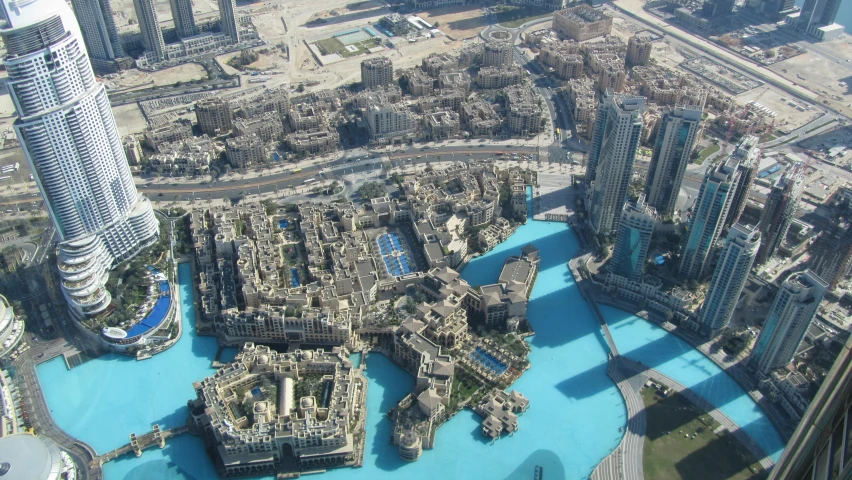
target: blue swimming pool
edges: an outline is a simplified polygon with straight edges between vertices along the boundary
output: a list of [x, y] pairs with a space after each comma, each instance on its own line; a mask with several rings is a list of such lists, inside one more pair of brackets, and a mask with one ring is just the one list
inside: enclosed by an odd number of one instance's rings
[[389, 274], [394, 276], [398, 276], [414, 272], [416, 269], [407, 252], [402, 240], [397, 233], [392, 232], [379, 235], [376, 240], [383, 262]]
[[292, 287], [298, 287], [300, 286], [299, 275], [298, 270], [295, 268], [291, 268], [291, 283]]

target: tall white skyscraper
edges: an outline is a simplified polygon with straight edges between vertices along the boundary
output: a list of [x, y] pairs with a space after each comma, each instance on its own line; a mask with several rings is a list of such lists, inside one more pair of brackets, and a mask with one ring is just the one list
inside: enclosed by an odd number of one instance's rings
[[752, 135], [745, 135], [730, 155], [738, 161], [737, 169], [740, 173], [737, 180], [729, 213], [724, 224], [726, 229], [738, 222], [744, 210], [759, 169], [760, 157], [763, 149], [758, 148], [759, 137]]
[[648, 174], [645, 192], [648, 204], [656, 208], [661, 215], [673, 215], [686, 168], [690, 162], [690, 158], [697, 136], [703, 112], [702, 107], [678, 107], [665, 112], [660, 122], [660, 126]]
[[635, 156], [640, 140], [643, 123], [642, 114], [645, 104], [645, 97], [615, 94], [609, 90], [603, 97], [598, 113], [599, 117], [596, 121], [592, 149], [590, 155], [589, 170], [594, 163], [595, 174], [589, 188], [588, 201], [589, 218], [594, 231], [599, 234], [609, 235], [617, 231], [618, 220], [627, 197], [629, 184], [632, 178]]
[[689, 228], [690, 232], [682, 252], [679, 274], [682, 279], [697, 279], [703, 275], [707, 260], [715, 244], [722, 232], [735, 192], [740, 173], [738, 169], [738, 160], [734, 157], [729, 157], [717, 166], [709, 168], [705, 176], [690, 218]]
[[229, 35], [234, 43], [240, 43], [239, 27], [236, 15], [236, 5], [235, 0], [218, 0], [218, 4], [220, 15], [220, 25], [222, 33]]
[[644, 203], [644, 195], [640, 195], [636, 202], [628, 202], [624, 205], [620, 220], [612, 258], [610, 262], [610, 271], [615, 274], [635, 280], [641, 280], [657, 216], [655, 209]]
[[109, 305], [111, 297], [104, 287], [110, 266], [134, 255], [145, 245], [157, 240], [158, 224], [149, 201], [137, 193], [104, 87], [96, 81], [86, 52], [78, 23], [70, 7], [64, 0], [1, 0], [5, 21], [0, 30], [8, 52], [5, 63], [9, 76], [7, 84], [19, 117], [14, 126], [60, 238], [58, 258], [62, 288], [72, 313], [78, 318], [103, 312]]
[[133, 2], [140, 27], [144, 46], [146, 51], [150, 55], [152, 62], [158, 62], [165, 59], [165, 54], [166, 46], [159, 23], [154, 0], [134, 0]]
[[760, 374], [764, 375], [791, 362], [813, 319], [822, 300], [828, 289], [828, 284], [813, 272], [809, 270], [792, 274], [784, 282], [777, 294], [750, 357], [749, 363]]
[[109, 0], [71, 0], [90, 58], [93, 62], [111, 62], [125, 56], [113, 18]]
[[177, 34], [179, 38], [187, 38], [198, 34], [198, 30], [196, 26], [191, 0], [170, 0], [172, 14]]
[[728, 235], [717, 264], [699, 315], [699, 323], [704, 331], [714, 335], [728, 325], [757, 254], [760, 244], [760, 231], [753, 227], [735, 223]]

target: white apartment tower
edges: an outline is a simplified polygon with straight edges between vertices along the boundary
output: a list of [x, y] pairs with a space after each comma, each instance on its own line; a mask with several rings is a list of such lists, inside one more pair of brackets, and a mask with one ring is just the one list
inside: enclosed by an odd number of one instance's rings
[[196, 26], [191, 0], [170, 0], [172, 14], [177, 34], [179, 38], [187, 38], [198, 34], [198, 30]]
[[656, 208], [661, 215], [673, 215], [686, 168], [690, 161], [690, 156], [696, 140], [703, 112], [700, 107], [678, 107], [673, 109], [669, 109], [664, 113], [657, 136], [645, 189], [647, 198], [648, 204]]
[[96, 81], [84, 47], [80, 29], [73, 12], [64, 0], [1, 0], [5, 20], [0, 30], [7, 52], [5, 63], [9, 75], [7, 85], [18, 115], [14, 127], [59, 236], [58, 265], [64, 293], [71, 311], [78, 318], [103, 312], [109, 305], [111, 297], [104, 287], [110, 266], [133, 256], [143, 247], [155, 241], [158, 234], [158, 224], [149, 201], [137, 193], [104, 87]]
[[802, 177], [797, 173], [788, 173], [777, 180], [766, 199], [760, 222], [760, 228], [763, 238], [763, 243], [759, 252], [757, 261], [760, 265], [773, 256], [784, 242], [797, 210], [803, 187]]
[[808, 270], [804, 272], [793, 273], [784, 282], [777, 294], [750, 357], [749, 363], [760, 375], [766, 375], [773, 370], [785, 366], [791, 362], [812, 321], [822, 300], [828, 289], [828, 284], [812, 271]]
[[236, 14], [236, 5], [235, 0], [218, 0], [218, 4], [220, 15], [220, 26], [222, 32], [230, 37], [234, 43], [240, 43], [239, 27]]
[[361, 63], [361, 79], [364, 89], [371, 89], [381, 86], [393, 84], [393, 65], [391, 59], [386, 57], [377, 57], [364, 60]]
[[636, 281], [641, 280], [657, 216], [655, 209], [647, 205], [644, 200], [644, 195], [640, 195], [637, 202], [625, 202], [618, 227], [618, 232], [610, 265], [610, 272]]
[[118, 58], [125, 56], [113, 18], [109, 0], [71, 0], [91, 61], [113, 61]]
[[740, 173], [738, 168], [739, 163], [736, 157], [731, 156], [713, 168], [708, 169], [695, 202], [689, 224], [689, 235], [683, 249], [679, 270], [679, 274], [682, 279], [697, 279], [703, 275], [705, 267], [714, 246], [722, 232], [735, 192]]
[[717, 264], [704, 302], [699, 315], [699, 323], [703, 330], [713, 336], [728, 325], [757, 254], [761, 242], [759, 230], [755, 227], [739, 224], [733, 226], [728, 235]]
[[150, 53], [153, 61], [158, 62], [165, 59], [165, 43], [159, 23], [154, 0], [134, 0], [133, 2], [139, 24], [145, 50]]
[[614, 94], [609, 90], [602, 97], [595, 126], [587, 171], [594, 169], [595, 173], [589, 189], [588, 200], [589, 217], [592, 227], [596, 233], [606, 235], [616, 232], [620, 215], [627, 197], [628, 189], [633, 173], [635, 156], [640, 140], [643, 125], [642, 114], [645, 104], [645, 97]]

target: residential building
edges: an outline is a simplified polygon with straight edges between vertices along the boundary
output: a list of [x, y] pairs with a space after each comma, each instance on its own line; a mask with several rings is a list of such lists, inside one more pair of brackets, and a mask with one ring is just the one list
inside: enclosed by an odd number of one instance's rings
[[[15, 315], [14, 308], [4, 296], [0, 295], [0, 358], [5, 358], [7, 354], [17, 347], [20, 343], [24, 336], [25, 328], [25, 323], [24, 318]], [[8, 416], [8, 405], [3, 409], [5, 402], [0, 397], [0, 438], [5, 434], [4, 421]], [[1, 369], [0, 376], [6, 374]], [[14, 415], [14, 407], [12, 407], [12, 415]], [[0, 395], [2, 395], [2, 389], [0, 389]]]
[[679, 269], [679, 275], [682, 280], [696, 280], [702, 277], [716, 242], [721, 234], [730, 209], [740, 175], [738, 158], [731, 156], [721, 163], [708, 169], [705, 175], [691, 214], [689, 225], [689, 233], [682, 251]]
[[719, 258], [703, 304], [699, 316], [698, 322], [701, 329], [712, 337], [727, 326], [733, 314], [736, 307], [761, 243], [760, 232], [756, 227], [737, 223], [730, 230]]
[[465, 128], [472, 137], [490, 137], [496, 134], [499, 130], [502, 124], [500, 116], [491, 104], [481, 100], [470, 103], [464, 102], [461, 107], [461, 120]]
[[828, 284], [813, 272], [808, 270], [791, 274], [783, 283], [775, 298], [750, 356], [750, 365], [762, 376], [769, 375], [771, 371], [788, 365], [792, 360], [812, 321], [823, 298], [828, 290]]
[[667, 316], [671, 314], [672, 318], [685, 319], [687, 310], [695, 300], [695, 295], [685, 289], [677, 287], [669, 291], [662, 290], [662, 281], [657, 277], [646, 274], [639, 280], [632, 280], [610, 272], [606, 275], [604, 290], [614, 294], [638, 305], [642, 305], [646, 308]]
[[601, 99], [594, 130], [587, 171], [594, 171], [587, 194], [587, 206], [591, 226], [597, 234], [610, 235], [617, 232], [619, 218], [628, 194], [628, 187], [633, 175], [635, 157], [643, 127], [642, 112], [645, 107], [645, 97], [623, 95], [606, 92]]
[[361, 81], [364, 88], [369, 89], [385, 85], [390, 85], [394, 83], [393, 70], [393, 65], [390, 58], [380, 56], [367, 59], [361, 62]]
[[484, 67], [480, 68], [477, 74], [476, 82], [479, 88], [484, 89], [502, 89], [512, 85], [516, 85], [521, 83], [523, 78], [523, 71], [521, 67], [517, 66], [510, 66], [508, 67]]
[[787, 172], [773, 185], [765, 201], [760, 221], [760, 227], [762, 242], [757, 258], [757, 263], [762, 264], [775, 255], [785, 240], [790, 227], [795, 217], [803, 187], [802, 176], [795, 172]]
[[646, 181], [645, 192], [647, 196], [649, 205], [655, 207], [662, 216], [672, 216], [675, 212], [676, 204], [687, 166], [691, 161], [690, 157], [697, 139], [702, 117], [702, 109], [697, 107], [677, 107], [673, 109], [665, 109], [656, 138], [654, 149]]
[[191, 120], [187, 119], [179, 119], [174, 122], [150, 127], [145, 131], [144, 136], [145, 142], [150, 149], [157, 150], [160, 145], [164, 144], [177, 142], [191, 139], [193, 137]]
[[[822, 40], [829, 40], [835, 35], [839, 36], [842, 31], [842, 27], [838, 33], [834, 27], [836, 18], [839, 11], [842, 0], [806, 0], [802, 6], [801, 11], [787, 16], [787, 23], [798, 31], [814, 36]], [[830, 33], [835, 33], [827, 38], [825, 37]]]
[[310, 104], [301, 103], [291, 106], [289, 113], [289, 125], [291, 130], [296, 131], [300, 131], [313, 130], [325, 128], [326, 122], [326, 118], [323, 112], [317, 107]]
[[97, 69], [114, 70], [116, 60], [125, 56], [117, 29], [114, 20], [109, 0], [72, 0], [72, 5], [80, 26], [82, 35], [92, 64]]
[[566, 102], [570, 110], [570, 113], [578, 132], [587, 137], [594, 131], [594, 127], [596, 120], [597, 104], [595, 101], [595, 90], [594, 85], [589, 79], [581, 78], [576, 78], [570, 80], [567, 86], [563, 92], [567, 98]]
[[848, 438], [847, 432], [852, 420], [852, 352], [852, 336], [846, 342], [839, 355], [823, 380], [820, 387], [803, 416], [791, 438], [787, 442], [783, 452], [770, 473], [769, 480], [832, 480], [841, 477], [836, 472], [848, 472], [852, 463], [852, 456], [847, 454]]
[[609, 62], [601, 68], [598, 76], [597, 87], [598, 91], [603, 93], [609, 91], [616, 93], [621, 93], [624, 89], [627, 73], [619, 58], [613, 62]]
[[650, 38], [637, 35], [634, 35], [628, 40], [626, 58], [627, 65], [632, 66], [643, 66], [648, 65], [651, 55], [653, 44]]
[[134, 0], [134, 5], [142, 36], [143, 44], [146, 50], [154, 62], [162, 61], [166, 59], [166, 46], [159, 23], [154, 0]]
[[220, 24], [221, 32], [228, 37], [229, 37], [232, 43], [240, 43], [241, 39], [240, 30], [236, 13], [236, 0], [217, 0], [220, 17]]
[[798, 8], [795, 4], [795, 0], [750, 0], [745, 3], [749, 8], [775, 22], [783, 20], [786, 16], [797, 12]]
[[395, 35], [401, 36], [406, 34], [411, 28], [411, 24], [408, 22], [406, 17], [398, 13], [390, 13], [380, 19], [379, 24]]
[[130, 165], [137, 165], [142, 162], [143, 156], [142, 149], [138, 137], [135, 135], [127, 135], [122, 138], [122, 143], [127, 160]]
[[234, 115], [243, 118], [250, 118], [271, 112], [276, 113], [283, 122], [288, 115], [291, 108], [289, 94], [285, 88], [269, 88], [263, 90], [260, 94], [255, 95], [231, 105], [232, 110]]
[[440, 112], [431, 113], [424, 116], [424, 123], [426, 135], [430, 140], [440, 140], [458, 137], [460, 132], [460, 126], [459, 115], [452, 111], [438, 111]]
[[195, 22], [191, 0], [170, 0], [171, 11], [177, 35], [180, 38], [187, 38], [197, 35], [199, 32]]
[[[7, 86], [13, 98], [18, 117], [14, 127], [56, 230], [59, 242], [57, 257], [62, 289], [72, 315], [78, 319], [103, 313], [111, 304], [111, 293], [105, 288], [108, 270], [157, 240], [160, 229], [150, 202], [137, 192], [103, 84], [96, 81], [74, 13], [65, 1], [35, 0], [28, 3], [1, 3], [6, 22], [0, 32], [6, 48], [5, 66], [8, 73]], [[57, 61], [74, 68], [57, 68]]]
[[600, 36], [607, 35], [611, 32], [612, 26], [612, 17], [587, 5], [583, 4], [578, 6], [565, 9], [554, 12], [552, 28], [558, 33], [560, 37], [571, 39], [579, 42]]
[[241, 168], [243, 169], [264, 163], [266, 159], [266, 155], [263, 140], [255, 133], [254, 133], [226, 140], [226, 156], [230, 164], [235, 168]]
[[583, 70], [584, 66], [582, 57], [579, 53], [579, 44], [570, 40], [554, 42], [542, 46], [537, 57], [540, 62], [551, 68], [554, 74], [558, 77], [564, 80], [583, 77]]
[[542, 112], [537, 95], [527, 87], [519, 86], [514, 86], [504, 89], [508, 113], [507, 111], [506, 118], [509, 129], [512, 134], [525, 136], [537, 133], [541, 130], [543, 121]]
[[229, 101], [221, 98], [210, 97], [199, 101], [195, 104], [196, 119], [203, 134], [213, 137], [227, 133], [231, 130], [233, 113], [231, 105]]
[[612, 257], [610, 261], [609, 271], [632, 280], [641, 280], [655, 224], [657, 220], [657, 214], [654, 208], [646, 204], [643, 194], [634, 202], [626, 202], [622, 211]]
[[340, 142], [340, 138], [339, 133], [335, 130], [319, 130], [315, 131], [307, 131], [295, 132], [287, 135], [286, 140], [288, 147], [295, 153], [319, 154], [334, 151], [338, 146]]
[[398, 103], [394, 104], [382, 103], [371, 103], [364, 113], [366, 119], [371, 140], [376, 143], [389, 143], [405, 141], [416, 138], [420, 130], [420, 118], [412, 113], [405, 105]]
[[241, 136], [256, 133], [263, 142], [268, 142], [277, 141], [282, 135], [284, 131], [282, 122], [277, 114], [273, 112], [269, 112], [253, 118], [247, 119], [237, 119], [233, 121], [234, 135]]
[[737, 167], [740, 174], [735, 186], [734, 192], [729, 214], [725, 222], [725, 229], [739, 221], [746, 204], [759, 169], [760, 158], [761, 150], [758, 146], [759, 138], [753, 135], [745, 135], [736, 147], [731, 156], [739, 162]]
[[510, 42], [504, 41], [491, 41], [486, 43], [483, 50], [482, 65], [484, 67], [493, 67], [502, 68], [511, 66], [513, 63], [513, 46]]
[[848, 277], [852, 263], [852, 225], [844, 216], [832, 218], [829, 225], [814, 242], [809, 250], [811, 257], [811, 269], [828, 283], [830, 291], [836, 289], [842, 281]]

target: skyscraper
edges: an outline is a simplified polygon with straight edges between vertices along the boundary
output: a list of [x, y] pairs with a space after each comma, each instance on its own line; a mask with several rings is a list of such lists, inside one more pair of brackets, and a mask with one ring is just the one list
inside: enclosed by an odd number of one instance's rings
[[713, 336], [728, 325], [757, 254], [761, 242], [760, 233], [756, 228], [738, 223], [732, 227], [728, 235], [717, 264], [699, 315], [699, 323], [703, 330]]
[[158, 62], [165, 59], [165, 43], [159, 23], [154, 0], [134, 0], [133, 2], [137, 16], [145, 49], [151, 56], [152, 62]]
[[640, 141], [642, 126], [642, 112], [645, 105], [645, 97], [615, 94], [608, 92], [603, 95], [596, 122], [588, 172], [594, 163], [595, 173], [589, 191], [589, 217], [594, 231], [599, 234], [608, 235], [616, 231], [620, 214], [627, 197], [629, 184], [632, 178], [635, 155]]
[[795, 26], [796, 30], [812, 35], [816, 35], [819, 28], [825, 26], [835, 23], [836, 17], [842, 0], [805, 0]]
[[691, 214], [689, 226], [689, 235], [682, 252], [679, 274], [683, 279], [698, 279], [704, 274], [705, 266], [713, 247], [721, 234], [731, 205], [740, 173], [738, 159], [732, 156], [715, 166], [709, 169], [705, 176]]
[[847, 277], [852, 266], [852, 225], [845, 216], [837, 216], [831, 219], [831, 223], [819, 236], [810, 249], [811, 257], [811, 269], [829, 284], [830, 290], [834, 290], [843, 279]]
[[220, 26], [223, 33], [231, 37], [232, 40], [235, 44], [240, 42], [239, 28], [236, 15], [236, 7], [235, 0], [218, 0], [218, 4], [220, 15]]
[[640, 195], [637, 201], [625, 203], [621, 215], [618, 227], [618, 232], [612, 258], [610, 262], [610, 272], [635, 280], [641, 279], [657, 216], [656, 212], [653, 207], [646, 205], [644, 201], [644, 195]]
[[80, 26], [82, 35], [89, 55], [93, 63], [101, 63], [105, 65], [125, 55], [122, 48], [111, 10], [109, 0], [72, 0], [74, 11]]
[[364, 89], [370, 89], [381, 86], [393, 84], [393, 65], [391, 59], [387, 57], [375, 57], [361, 61], [361, 79]]
[[800, 196], [802, 192], [802, 177], [796, 173], [785, 173], [773, 186], [768, 196], [763, 209], [760, 222], [760, 229], [762, 237], [762, 242], [757, 259], [758, 264], [764, 263], [775, 254], [783, 243], [798, 207]]
[[759, 138], [752, 135], [745, 135], [731, 155], [739, 162], [738, 167], [740, 174], [733, 193], [734, 195], [729, 213], [725, 223], [725, 228], [729, 228], [733, 224], [738, 222], [744, 210], [759, 167], [759, 159], [761, 151], [757, 146]]
[[703, 112], [702, 108], [689, 106], [666, 110], [661, 120], [645, 188], [648, 204], [656, 208], [661, 215], [673, 215], [686, 168], [690, 161], [690, 156], [693, 149]]
[[852, 424], [852, 336], [845, 344], [787, 444], [783, 453], [770, 473], [769, 480], [833, 480], [845, 477], [837, 472], [848, 472], [852, 463], [852, 456], [849, 452], [848, 430]]
[[766, 375], [773, 370], [785, 366], [791, 362], [824, 296], [828, 290], [828, 284], [813, 272], [809, 270], [791, 274], [784, 282], [777, 294], [749, 359], [750, 364], [760, 375]]
[[171, 10], [177, 34], [179, 38], [187, 38], [198, 34], [198, 30], [195, 23], [191, 0], [170, 0]]
[[84, 47], [80, 29], [71, 9], [64, 0], [36, 0], [26, 3], [13, 0], [1, 0], [7, 22], [0, 29], [8, 53], [5, 63], [9, 76], [8, 86], [19, 117], [14, 126], [60, 239], [58, 258], [62, 290], [76, 319], [102, 312], [110, 305], [111, 297], [104, 287], [108, 277], [108, 269], [116, 263], [133, 256], [144, 246], [157, 240], [158, 224], [149, 201], [137, 193], [104, 87], [96, 81]]

